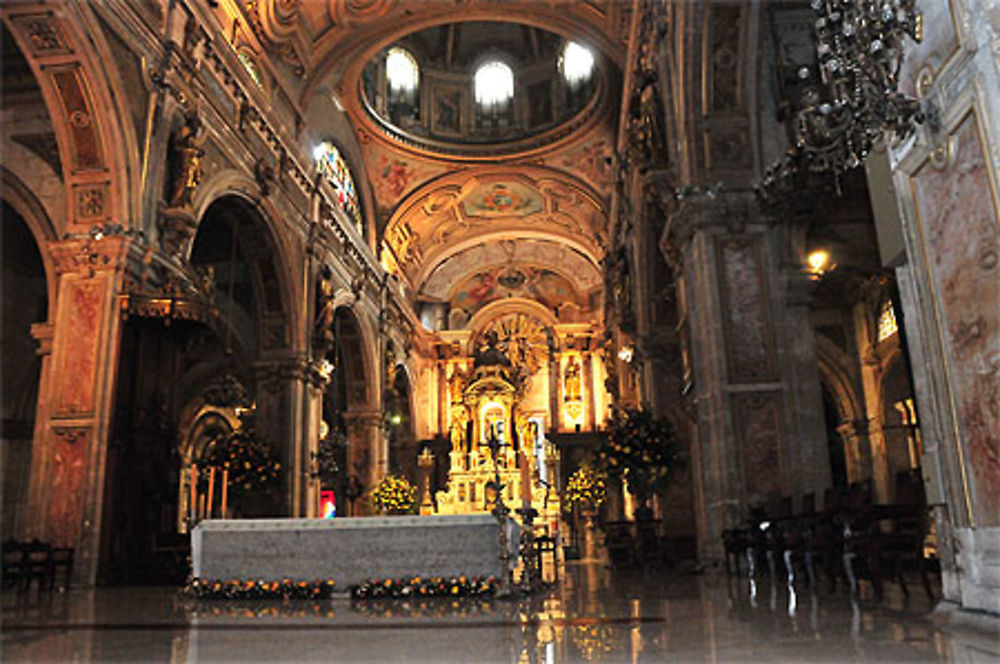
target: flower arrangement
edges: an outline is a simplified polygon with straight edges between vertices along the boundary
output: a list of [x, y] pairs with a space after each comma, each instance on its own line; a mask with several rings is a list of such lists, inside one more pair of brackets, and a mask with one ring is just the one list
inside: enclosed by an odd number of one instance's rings
[[495, 616], [500, 608], [496, 599], [488, 596], [476, 596], [451, 599], [436, 597], [418, 597], [414, 599], [359, 599], [352, 602], [352, 609], [360, 613], [378, 618], [467, 618], [479, 616]]
[[571, 512], [573, 508], [578, 506], [583, 510], [597, 511], [606, 499], [606, 482], [605, 473], [592, 465], [585, 463], [570, 476], [565, 487], [563, 495], [564, 499], [563, 508], [565, 512]]
[[388, 475], [379, 482], [374, 488], [371, 496], [373, 505], [377, 511], [387, 514], [400, 514], [413, 513], [416, 506], [417, 488], [404, 477], [397, 475]]
[[462, 575], [457, 577], [408, 577], [400, 579], [372, 579], [352, 587], [351, 595], [355, 600], [437, 597], [477, 597], [493, 595], [497, 587], [496, 577], [469, 577]]
[[321, 486], [326, 487], [334, 486], [340, 472], [338, 458], [346, 447], [347, 442], [343, 432], [333, 431], [328, 433], [327, 437], [320, 440], [317, 451], [313, 455], [314, 464], [313, 477], [320, 481]]
[[677, 445], [673, 428], [666, 418], [655, 418], [647, 411], [639, 409], [628, 409], [619, 412], [610, 421], [606, 438], [597, 453], [598, 464], [609, 476], [626, 480], [631, 493], [643, 500], [665, 484], [670, 469], [677, 460]]
[[619, 631], [615, 625], [599, 624], [575, 625], [570, 630], [571, 641], [587, 661], [599, 660], [612, 653], [619, 647], [621, 638]]
[[224, 599], [231, 600], [254, 599], [326, 599], [330, 597], [335, 585], [332, 579], [311, 581], [284, 579], [280, 581], [266, 580], [207, 580], [194, 578], [188, 584], [185, 590], [189, 595], [199, 599]]
[[271, 489], [277, 484], [281, 476], [281, 464], [277, 459], [268, 443], [255, 437], [252, 431], [239, 430], [230, 435], [227, 440], [216, 443], [210, 449], [205, 461], [206, 465], [220, 468], [228, 466], [230, 490], [237, 494], [248, 494], [255, 491]]

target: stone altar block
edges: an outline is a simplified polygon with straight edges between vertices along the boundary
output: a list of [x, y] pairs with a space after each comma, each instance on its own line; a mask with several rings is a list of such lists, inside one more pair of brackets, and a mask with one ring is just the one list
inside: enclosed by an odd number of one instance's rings
[[[200, 579], [307, 580], [334, 579], [338, 591], [346, 591], [352, 586], [372, 578], [397, 578], [407, 576], [500, 576], [499, 545], [499, 525], [493, 516], [484, 514], [341, 518], [335, 519], [279, 519], [207, 520], [197, 524], [192, 533], [193, 575]], [[511, 533], [516, 544], [516, 531]]]

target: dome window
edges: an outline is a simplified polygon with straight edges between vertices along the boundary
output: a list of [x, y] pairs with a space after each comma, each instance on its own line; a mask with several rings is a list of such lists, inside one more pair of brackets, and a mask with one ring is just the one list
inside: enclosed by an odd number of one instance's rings
[[571, 87], [579, 86], [590, 79], [594, 64], [594, 56], [590, 50], [576, 42], [568, 41], [563, 50], [560, 60], [560, 69], [567, 84]]
[[485, 110], [494, 110], [506, 105], [512, 100], [514, 92], [514, 77], [512, 69], [502, 62], [493, 60], [486, 63], [479, 67], [475, 74], [475, 100]]
[[386, 73], [389, 89], [391, 95], [411, 95], [416, 92], [419, 84], [419, 67], [414, 57], [407, 50], [397, 47], [389, 50], [386, 59]]

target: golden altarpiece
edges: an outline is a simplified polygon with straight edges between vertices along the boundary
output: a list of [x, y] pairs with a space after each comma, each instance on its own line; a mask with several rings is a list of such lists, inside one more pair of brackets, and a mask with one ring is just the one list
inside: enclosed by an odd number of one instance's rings
[[468, 345], [475, 355], [470, 365], [461, 361], [452, 363], [446, 389], [447, 401], [440, 404], [447, 409], [448, 435], [451, 443], [447, 488], [436, 493], [437, 512], [443, 514], [489, 512], [496, 502], [491, 483], [499, 473], [506, 503], [519, 506], [529, 503], [538, 513], [543, 523], [550, 524], [558, 520], [560, 512], [559, 483], [559, 451], [546, 436], [546, 423], [575, 416], [581, 420], [584, 408], [581, 369], [593, 358], [590, 353], [582, 354], [555, 352], [562, 332], [524, 314], [513, 314], [495, 318]]

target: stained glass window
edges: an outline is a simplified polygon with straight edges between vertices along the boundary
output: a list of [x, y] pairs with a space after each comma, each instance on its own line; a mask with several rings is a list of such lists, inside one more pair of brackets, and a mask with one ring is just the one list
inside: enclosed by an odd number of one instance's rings
[[890, 302], [886, 301], [883, 307], [878, 320], [878, 328], [877, 341], [882, 342], [898, 332], [898, 327], [893, 308]]
[[314, 157], [317, 159], [319, 169], [325, 176], [336, 192], [340, 206], [354, 222], [360, 233], [363, 225], [356, 189], [349, 169], [338, 148], [329, 142], [324, 142], [317, 147]]

